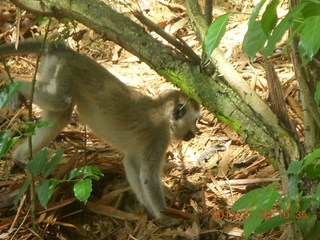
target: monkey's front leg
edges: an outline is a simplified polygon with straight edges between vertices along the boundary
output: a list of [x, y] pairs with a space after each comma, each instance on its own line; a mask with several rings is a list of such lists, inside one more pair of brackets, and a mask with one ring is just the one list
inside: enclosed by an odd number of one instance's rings
[[161, 177], [162, 164], [163, 158], [163, 154], [156, 154], [152, 153], [150, 157], [143, 159], [147, 162], [141, 164], [140, 175], [140, 180], [142, 185], [142, 189], [144, 200], [147, 204], [149, 208], [148, 210], [154, 217], [159, 218], [163, 217], [166, 206], [165, 198], [163, 193]]
[[145, 196], [144, 196], [141, 182], [140, 177], [140, 163], [139, 159], [136, 154], [127, 154], [123, 160], [127, 179], [128, 180], [132, 190], [134, 192], [140, 203], [140, 204], [144, 205], [145, 208], [150, 208], [145, 200]]

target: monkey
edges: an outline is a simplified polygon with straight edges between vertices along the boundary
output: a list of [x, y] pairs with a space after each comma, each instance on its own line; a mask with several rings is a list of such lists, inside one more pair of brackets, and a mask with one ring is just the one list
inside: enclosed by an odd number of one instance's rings
[[[39, 75], [34, 87], [34, 103], [42, 109], [42, 119], [52, 122], [53, 126], [42, 128], [37, 128], [35, 134], [32, 138], [32, 153], [36, 152], [47, 146], [62, 130], [69, 121], [74, 108], [76, 107], [80, 121], [88, 125], [91, 130], [101, 139], [124, 154], [123, 162], [127, 179], [138, 201], [147, 209], [151, 216], [158, 219], [165, 216], [166, 203], [162, 188], [161, 179], [162, 167], [168, 145], [173, 140], [179, 140], [188, 141], [195, 137], [197, 130], [196, 123], [200, 116], [200, 108], [197, 102], [178, 90], [167, 90], [155, 97], [148, 96], [123, 83], [106, 69], [87, 56], [78, 53], [60, 42], [46, 42], [43, 48], [39, 70]], [[4, 57], [16, 55], [39, 54], [42, 46], [42, 41], [38, 40], [20, 42], [17, 51], [12, 43], [0, 45], [0, 57]], [[13, 159], [24, 164], [28, 163], [28, 144], [26, 140], [15, 149], [12, 155]], [[30, 99], [32, 85], [29, 81], [18, 80], [21, 84], [20, 92], [25, 98]]]

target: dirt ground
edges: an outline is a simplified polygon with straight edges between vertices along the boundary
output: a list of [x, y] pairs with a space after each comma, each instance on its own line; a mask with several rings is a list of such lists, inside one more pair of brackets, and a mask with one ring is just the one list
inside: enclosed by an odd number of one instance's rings
[[[245, 214], [239, 214], [235, 217], [230, 216], [230, 208], [235, 201], [248, 191], [268, 184], [278, 179], [278, 174], [274, 167], [263, 157], [249, 147], [235, 132], [203, 108], [202, 117], [198, 123], [199, 133], [196, 138], [188, 142], [173, 143], [168, 150], [168, 158], [164, 166], [163, 180], [168, 206], [179, 210], [179, 217], [170, 226], [162, 224], [152, 219], [137, 201], [128, 187], [121, 160], [122, 155], [100, 141], [83, 125], [79, 122], [75, 112], [70, 123], [48, 148], [54, 151], [64, 149], [63, 160], [52, 177], [61, 178], [74, 168], [86, 165], [98, 166], [106, 176], [94, 183], [93, 192], [86, 206], [73, 198], [71, 185], [65, 184], [57, 188], [47, 210], [37, 208], [37, 223], [40, 229], [37, 234], [32, 228], [29, 197], [24, 197], [16, 207], [11, 201], [17, 195], [17, 190], [28, 178], [25, 172], [14, 164], [9, 155], [0, 161], [0, 239], [162, 239], [242, 239]], [[93, 58], [127, 84], [145, 93], [153, 96], [163, 91], [174, 87], [137, 58], [111, 42], [102, 40], [100, 36], [80, 24], [64, 23], [54, 21], [50, 28], [49, 39], [53, 40], [67, 34], [79, 33], [79, 39], [67, 38], [69, 46]], [[248, 15], [233, 14], [221, 45], [226, 57], [264, 100], [268, 101], [268, 89], [264, 70], [258, 60], [252, 64], [242, 51], [241, 44], [247, 25]], [[190, 26], [182, 4], [165, 1], [146, 1], [141, 1], [148, 17], [173, 35], [178, 31], [184, 40], [200, 55], [201, 46]], [[286, 53], [280, 51], [275, 54], [276, 70], [280, 78], [287, 102], [290, 116], [297, 124], [297, 131], [301, 134], [301, 110], [298, 106], [298, 90], [291, 64]], [[12, 41], [16, 35], [15, 20], [17, 15], [16, 8], [5, 0], [0, 5], [0, 43]], [[7, 63], [13, 76], [33, 77], [35, 58], [28, 56], [9, 58]], [[43, 34], [47, 20], [35, 26], [36, 16], [22, 12], [20, 34], [26, 38]], [[27, 109], [21, 105], [17, 110], [2, 113], [9, 119], [1, 121], [1, 131], [13, 127], [15, 135], [23, 129], [18, 123], [27, 119], [28, 113]], [[250, 12], [255, 1], [230, 1], [216, 3], [214, 18], [228, 11], [239, 12]], [[256, 237], [252, 239], [274, 239], [280, 236], [282, 229]], [[127, 14], [128, 10], [124, 6], [113, 4], [116, 9]], [[34, 113], [37, 118], [41, 116], [41, 110], [34, 105]], [[183, 10], [176, 11], [171, 6], [179, 7]], [[155, 33], [150, 34], [164, 42]], [[278, 15], [285, 14], [285, 10]]]

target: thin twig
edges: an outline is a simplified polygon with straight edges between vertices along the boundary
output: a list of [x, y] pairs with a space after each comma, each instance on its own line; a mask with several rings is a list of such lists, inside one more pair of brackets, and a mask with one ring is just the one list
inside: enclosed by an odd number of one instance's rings
[[16, 215], [10, 227], [9, 232], [13, 232], [12, 231], [20, 215], [21, 211], [22, 208], [25, 202], [26, 198], [26, 194], [24, 194], [20, 202]]
[[213, 12], [213, 0], [205, 0], [204, 15], [205, 18], [208, 25], [210, 25], [213, 19], [212, 10]]
[[138, 20], [149, 28], [154, 31], [167, 41], [174, 46], [193, 61], [198, 64], [201, 60], [199, 56], [193, 51], [193, 49], [188, 46], [183, 44], [178, 41], [164, 30], [149, 19], [140, 12], [135, 11], [137, 12], [133, 12], [133, 14]]
[[10, 240], [12, 240], [17, 239], [15, 237], [21, 228], [24, 224], [29, 214], [30, 210], [30, 207], [25, 215], [25, 218], [24, 216], [23, 220], [13, 235]]
[[243, 179], [225, 180], [221, 180], [216, 183], [217, 185], [222, 186], [228, 185], [230, 188], [230, 184], [231, 186], [240, 185], [247, 185], [251, 184], [266, 183], [271, 182], [278, 181], [281, 179], [279, 178], [257, 178], [255, 179]]
[[6, 63], [7, 62], [3, 59], [2, 58], [2, 62], [6, 72], [8, 76], [11, 83], [14, 83], [12, 75], [10, 74], [10, 70]]
[[[32, 121], [33, 117], [32, 110], [32, 105], [34, 97], [34, 91], [36, 80], [37, 82], [36, 78], [38, 71], [39, 67], [40, 59], [43, 53], [45, 44], [47, 39], [47, 36], [49, 31], [49, 27], [51, 23], [51, 18], [49, 18], [49, 20], [45, 33], [43, 41], [39, 54], [38, 54], [35, 68], [35, 72], [32, 81], [31, 93], [30, 102], [28, 106], [29, 113], [28, 115], [29, 121]], [[26, 172], [28, 176], [31, 181], [30, 189], [31, 207], [31, 213], [32, 223], [33, 227], [36, 232], [38, 228], [36, 224], [36, 199], [35, 180], [35, 176], [33, 176], [26, 168]], [[32, 148], [32, 138], [30, 135], [28, 139], [29, 149], [29, 159], [32, 159], [33, 155]]]

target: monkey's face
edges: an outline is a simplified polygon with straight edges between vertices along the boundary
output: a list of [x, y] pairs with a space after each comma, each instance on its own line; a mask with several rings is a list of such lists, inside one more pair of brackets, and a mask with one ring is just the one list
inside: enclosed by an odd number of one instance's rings
[[171, 126], [172, 133], [173, 135], [173, 139], [178, 140], [188, 141], [196, 136], [196, 134], [198, 130], [196, 126], [197, 121], [201, 115], [199, 108], [199, 105], [193, 101], [191, 102], [189, 102], [189, 101], [185, 104], [180, 103], [175, 106], [173, 113], [173, 118]]

